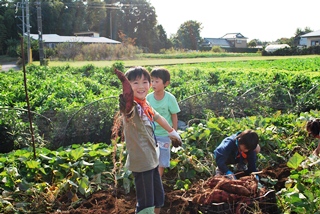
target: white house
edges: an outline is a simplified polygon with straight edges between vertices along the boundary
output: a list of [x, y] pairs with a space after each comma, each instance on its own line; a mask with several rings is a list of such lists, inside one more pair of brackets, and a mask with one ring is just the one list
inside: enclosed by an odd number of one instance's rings
[[314, 46], [319, 46], [320, 44], [320, 30], [319, 30], [312, 32], [302, 35], [301, 38], [306, 38], [307, 41], [306, 42], [307, 47]]
[[[62, 43], [68, 42], [71, 43], [77, 43], [96, 44], [121, 44], [121, 42], [104, 37], [100, 37], [95, 34], [93, 35], [95, 36], [62, 36], [55, 34], [43, 34], [42, 37], [43, 42], [44, 46], [51, 48], [54, 48], [57, 44]], [[33, 40], [38, 40], [39, 36], [38, 34], [30, 34], [30, 38], [35, 39]]]
[[205, 47], [209, 47], [218, 46], [224, 48], [247, 48], [247, 40], [248, 38], [243, 36], [241, 33], [228, 33], [226, 34], [220, 38], [204, 38], [204, 41], [202, 45]]

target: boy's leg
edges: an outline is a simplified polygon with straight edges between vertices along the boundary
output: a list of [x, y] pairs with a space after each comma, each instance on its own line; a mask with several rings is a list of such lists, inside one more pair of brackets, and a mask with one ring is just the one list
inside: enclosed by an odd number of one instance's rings
[[164, 167], [159, 167], [159, 172], [161, 178], [164, 172]]
[[157, 167], [153, 169], [145, 172], [133, 172], [136, 191], [137, 204], [136, 211], [138, 213], [144, 209], [147, 208], [154, 207], [158, 208], [162, 206], [163, 206], [164, 200], [164, 193], [162, 184], [158, 169], [158, 167]]
[[170, 167], [170, 148], [171, 142], [169, 137], [157, 136], [157, 140], [159, 147], [160, 151], [159, 160], [159, 170], [160, 176], [161, 178], [164, 172], [164, 169]]
[[164, 204], [164, 200], [165, 198], [163, 186], [161, 177], [160, 176], [158, 168], [157, 170], [158, 166], [155, 171], [154, 169], [154, 200], [155, 212], [156, 214], [160, 214], [160, 210], [161, 208]]

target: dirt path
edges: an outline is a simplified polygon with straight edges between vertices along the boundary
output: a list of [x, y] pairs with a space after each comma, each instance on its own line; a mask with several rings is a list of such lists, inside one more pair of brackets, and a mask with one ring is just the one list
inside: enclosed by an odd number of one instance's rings
[[9, 71], [10, 69], [19, 70], [21, 69], [16, 65], [16, 62], [6, 62], [2, 64], [1, 67], [1, 71]]

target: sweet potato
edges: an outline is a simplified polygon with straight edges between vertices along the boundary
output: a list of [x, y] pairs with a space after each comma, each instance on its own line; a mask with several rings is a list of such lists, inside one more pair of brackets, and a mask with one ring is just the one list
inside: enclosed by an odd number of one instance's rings
[[196, 194], [193, 198], [192, 202], [196, 204], [204, 204], [204, 203], [206, 199], [209, 194], [204, 193], [202, 194]]
[[115, 68], [114, 71], [117, 76], [120, 80], [122, 84], [122, 89], [123, 97], [125, 101], [125, 108], [124, 113], [129, 114], [131, 111], [133, 107], [134, 99], [134, 93], [133, 91], [130, 83], [126, 77], [122, 72]]
[[206, 196], [206, 199], [205, 199], [203, 204], [210, 204], [214, 202], [216, 203], [225, 202], [232, 203], [236, 201], [237, 201], [243, 197], [233, 194], [229, 193], [223, 190], [218, 189], [214, 189], [210, 194]]
[[250, 196], [251, 193], [250, 192], [247, 188], [241, 185], [233, 184], [229, 182], [227, 182], [223, 183], [220, 187], [220, 189], [230, 193], [236, 194], [242, 196]]
[[224, 176], [216, 176], [212, 177], [207, 180], [206, 185], [207, 185], [211, 188], [219, 188], [219, 187], [222, 183], [226, 182], [238, 185], [243, 185], [247, 182], [246, 181], [238, 180], [231, 180], [227, 178]]

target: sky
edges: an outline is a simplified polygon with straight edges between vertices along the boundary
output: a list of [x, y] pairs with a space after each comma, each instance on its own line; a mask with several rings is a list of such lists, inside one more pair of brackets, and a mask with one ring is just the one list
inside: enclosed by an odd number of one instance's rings
[[195, 0], [149, 0], [150, 4], [155, 7], [158, 23], [162, 25], [168, 36], [176, 33], [181, 24], [189, 20], [196, 21], [202, 23], [202, 29], [199, 35], [204, 38], [218, 38], [223, 36], [228, 33], [239, 33], [248, 38], [248, 41], [255, 39], [262, 41], [275, 41], [281, 38], [289, 38], [294, 36], [298, 27], [303, 30], [308, 27], [313, 31], [320, 30], [320, 0], [305, 0], [301, 1], [287, 0]]

